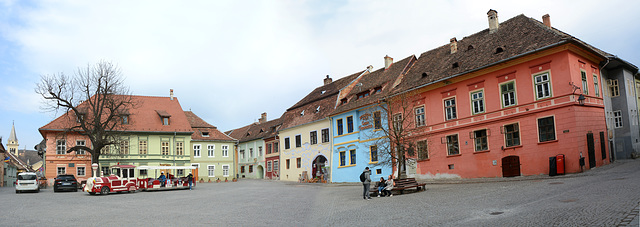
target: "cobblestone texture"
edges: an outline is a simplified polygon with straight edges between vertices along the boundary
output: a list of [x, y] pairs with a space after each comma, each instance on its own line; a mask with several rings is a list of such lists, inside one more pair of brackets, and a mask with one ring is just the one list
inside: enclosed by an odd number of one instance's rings
[[539, 176], [502, 179], [482, 179], [429, 182], [425, 191], [383, 198], [374, 198], [368, 201], [361, 198], [361, 184], [306, 184], [261, 180], [243, 180], [233, 183], [202, 183], [193, 191], [186, 190], [113, 194], [105, 196], [91, 196], [85, 193], [53, 193], [50, 188], [37, 193], [15, 194], [12, 187], [0, 188], [0, 202], [4, 205], [0, 217], [0, 226], [26, 226], [109, 225], [174, 226], [178, 225], [215, 226], [223, 225], [240, 226], [404, 226], [412, 225], [427, 226], [638, 226], [638, 211], [640, 207], [640, 160], [623, 160], [610, 165], [582, 173], [557, 177]]

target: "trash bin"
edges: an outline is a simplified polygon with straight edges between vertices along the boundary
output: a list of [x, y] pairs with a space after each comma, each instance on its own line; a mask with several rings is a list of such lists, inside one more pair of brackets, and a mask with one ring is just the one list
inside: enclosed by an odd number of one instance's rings
[[559, 175], [561, 175], [565, 174], [565, 156], [562, 154], [560, 154], [556, 156], [556, 166], [557, 172], [555, 172]]
[[549, 176], [553, 176], [557, 175], [557, 165], [556, 156], [552, 156], [554, 157], [549, 157]]

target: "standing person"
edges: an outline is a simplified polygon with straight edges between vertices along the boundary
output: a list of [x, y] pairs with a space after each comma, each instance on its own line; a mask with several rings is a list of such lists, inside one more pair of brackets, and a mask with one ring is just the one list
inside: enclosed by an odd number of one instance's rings
[[390, 198], [393, 195], [391, 191], [395, 185], [395, 183], [393, 179], [393, 175], [389, 175], [388, 180], [386, 182], [386, 186], [383, 191], [387, 191], [386, 192]]
[[164, 175], [164, 171], [161, 171], [161, 174], [159, 178], [158, 179], [161, 183], [161, 187], [164, 187], [166, 182], [166, 176]]
[[386, 183], [383, 177], [381, 177], [379, 182], [377, 183], [378, 193], [377, 197], [380, 197], [381, 195], [385, 196], [381, 193], [383, 193], [386, 186]]
[[371, 172], [369, 169], [369, 167], [366, 167], [363, 172], [364, 176], [363, 187], [364, 187], [363, 194], [363, 198], [367, 200], [370, 200], [371, 198], [369, 193], [371, 180], [370, 177]]
[[193, 176], [191, 172], [190, 172], [187, 177], [189, 188], [191, 190], [192, 190], [193, 178]]

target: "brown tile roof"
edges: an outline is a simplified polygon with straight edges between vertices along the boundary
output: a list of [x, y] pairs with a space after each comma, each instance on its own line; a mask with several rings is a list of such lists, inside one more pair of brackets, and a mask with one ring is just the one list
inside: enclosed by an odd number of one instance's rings
[[[400, 84], [392, 90], [396, 92], [400, 92], [417, 87], [484, 68], [520, 56], [533, 53], [539, 50], [570, 42], [580, 44], [602, 57], [611, 55], [587, 44], [576, 38], [554, 28], [549, 28], [537, 20], [520, 15], [500, 23], [498, 30], [490, 35], [489, 28], [457, 41], [458, 52], [451, 54], [449, 44], [428, 51], [421, 54], [418, 60]], [[498, 47], [503, 50], [498, 53]]]
[[[269, 138], [277, 135], [278, 130], [282, 124], [281, 118], [277, 118], [279, 119], [274, 119], [270, 121], [263, 123], [256, 122], [238, 129], [231, 130], [225, 133], [231, 133], [232, 137], [238, 139], [240, 142], [244, 142], [264, 138]], [[238, 136], [234, 137], [233, 136]]]
[[281, 130], [309, 123], [326, 118], [333, 112], [336, 106], [341, 90], [349, 85], [357, 78], [361, 75], [368, 73], [368, 71], [364, 70], [339, 79], [328, 84], [318, 87], [285, 112], [281, 118], [283, 123], [279, 130]]
[[257, 124], [258, 123], [254, 123], [247, 125], [240, 128], [234, 129], [224, 132], [227, 135], [237, 140], [241, 141], [242, 138], [245, 137], [248, 131], [253, 124]]
[[[136, 96], [131, 96], [134, 107], [128, 110], [129, 116], [129, 124], [122, 125], [122, 130], [129, 131], [175, 132], [192, 132], [191, 127], [183, 111], [177, 98], [172, 100], [168, 97]], [[77, 125], [74, 114], [70, 111], [62, 115], [39, 129], [41, 131], [51, 130], [58, 131]], [[169, 125], [162, 125], [162, 121], [159, 112], [165, 115], [171, 115]]]
[[[185, 114], [194, 132], [191, 136], [192, 140], [201, 141], [227, 141], [232, 142], [237, 140], [221, 132], [214, 126], [206, 122], [191, 111], [184, 111], [184, 115]], [[208, 136], [204, 136], [203, 133], [208, 134]]]
[[[412, 55], [390, 65], [388, 69], [382, 68], [363, 76], [356, 80], [357, 85], [346, 95], [347, 100], [347, 104], [338, 104], [338, 105], [333, 112], [332, 115], [369, 105], [376, 102], [381, 98], [386, 96], [389, 92], [392, 84], [397, 80], [400, 75], [404, 75], [411, 67], [416, 62], [417, 58], [413, 55]], [[358, 95], [367, 92], [368, 92], [369, 96], [358, 99]], [[376, 88], [381, 88], [381, 92], [375, 93]]]

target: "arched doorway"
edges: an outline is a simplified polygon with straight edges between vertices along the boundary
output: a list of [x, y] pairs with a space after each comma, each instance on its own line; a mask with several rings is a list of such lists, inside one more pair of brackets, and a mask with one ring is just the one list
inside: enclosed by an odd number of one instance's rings
[[259, 179], [263, 179], [264, 177], [264, 170], [262, 166], [260, 165], [258, 166], [257, 167], [257, 178]]
[[312, 163], [312, 178], [314, 178], [320, 174], [326, 176], [326, 170], [322, 167], [324, 167], [327, 160], [323, 155], [318, 155], [314, 160]]
[[503, 177], [512, 177], [519, 176], [521, 175], [519, 157], [517, 156], [507, 156], [503, 158], [502, 159], [502, 167]]

